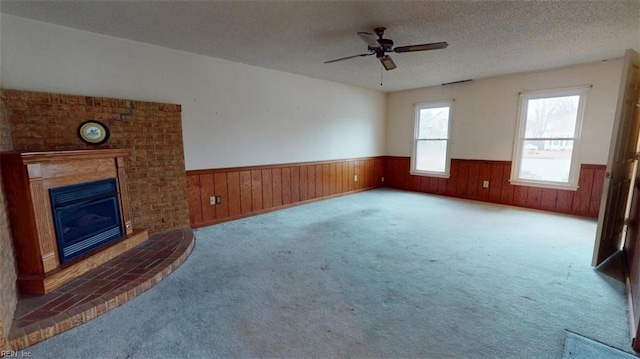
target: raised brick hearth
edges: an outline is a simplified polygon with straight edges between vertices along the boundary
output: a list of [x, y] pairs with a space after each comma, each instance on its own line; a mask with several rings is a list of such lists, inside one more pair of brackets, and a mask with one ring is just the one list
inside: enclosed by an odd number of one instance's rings
[[9, 336], [11, 349], [17, 351], [77, 326], [102, 314], [134, 298], [147, 290], [163, 279], [184, 262], [194, 247], [194, 237], [191, 229], [185, 228], [153, 235], [147, 241], [63, 286], [45, 295], [23, 295], [19, 300]]

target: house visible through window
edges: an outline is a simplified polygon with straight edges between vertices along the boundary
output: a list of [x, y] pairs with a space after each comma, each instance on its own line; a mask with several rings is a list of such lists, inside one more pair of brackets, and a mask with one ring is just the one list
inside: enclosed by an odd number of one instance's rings
[[411, 173], [418, 175], [427, 175], [444, 177], [448, 177], [449, 173], [449, 141], [451, 122], [451, 115], [452, 101], [445, 101], [441, 102], [437, 102], [417, 104], [415, 110], [414, 144], [411, 165]]
[[533, 186], [554, 188], [577, 189], [579, 170], [580, 165], [578, 157], [580, 145], [580, 136], [585, 98], [587, 87], [559, 90], [540, 91], [522, 94], [520, 105], [518, 131], [515, 143], [511, 183]]

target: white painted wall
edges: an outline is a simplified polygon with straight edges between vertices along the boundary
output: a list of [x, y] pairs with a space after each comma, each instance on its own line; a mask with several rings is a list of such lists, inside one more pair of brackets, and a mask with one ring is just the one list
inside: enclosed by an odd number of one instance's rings
[[196, 169], [309, 161], [384, 155], [386, 98], [383, 93], [246, 65], [224, 60], [96, 34], [3, 14], [1, 25], [1, 74], [4, 88], [175, 103], [182, 104], [183, 134], [187, 169]]
[[194, 169], [309, 161], [383, 155], [409, 156], [411, 152], [414, 103], [455, 98], [452, 133], [452, 157], [466, 159], [511, 160], [519, 91], [593, 84], [588, 96], [583, 129], [584, 142], [581, 157], [583, 163], [602, 164], [606, 162], [622, 64], [621, 60], [569, 67], [541, 72], [509, 75], [476, 80], [472, 83], [432, 87], [386, 94], [316, 79], [245, 65], [224, 60], [101, 35], [2, 14], [0, 22], [0, 76], [3, 88], [7, 88], [178, 103], [183, 105], [183, 134], [187, 169]]
[[431, 87], [405, 91], [388, 94], [386, 143], [387, 155], [410, 156], [412, 151], [412, 141], [414, 121], [414, 103], [451, 99], [455, 99], [453, 111], [451, 141], [452, 158], [465, 159], [500, 160], [511, 160], [513, 144], [516, 129], [519, 92], [523, 91], [567, 87], [588, 84], [594, 85], [588, 93], [583, 124], [583, 144], [580, 162], [588, 164], [606, 164], [622, 66], [622, 59], [568, 67], [541, 72], [508, 75], [476, 80], [470, 83]]

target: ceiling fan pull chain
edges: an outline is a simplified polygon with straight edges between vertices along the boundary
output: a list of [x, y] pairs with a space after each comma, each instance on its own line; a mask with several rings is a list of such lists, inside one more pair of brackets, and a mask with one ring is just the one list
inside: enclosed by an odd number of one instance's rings
[[380, 75], [381, 79], [380, 86], [383, 86], [383, 76], [382, 65], [380, 68]]

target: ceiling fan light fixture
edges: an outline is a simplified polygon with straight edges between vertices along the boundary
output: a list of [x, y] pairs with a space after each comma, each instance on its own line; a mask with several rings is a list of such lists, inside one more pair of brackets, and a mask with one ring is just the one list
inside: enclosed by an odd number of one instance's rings
[[386, 27], [378, 27], [374, 29], [375, 35], [368, 32], [358, 32], [357, 34], [367, 45], [368, 53], [350, 56], [327, 61], [324, 63], [332, 63], [359, 57], [374, 55], [375, 54], [378, 59], [386, 70], [391, 70], [397, 67], [394, 61], [385, 53], [392, 52], [396, 53], [415, 52], [443, 49], [448, 46], [448, 42], [440, 42], [394, 47], [394, 42], [390, 39], [384, 38]]
[[387, 71], [390, 70], [394, 69], [397, 67], [393, 60], [392, 60], [390, 56], [386, 55], [379, 57], [378, 58], [382, 65]]

